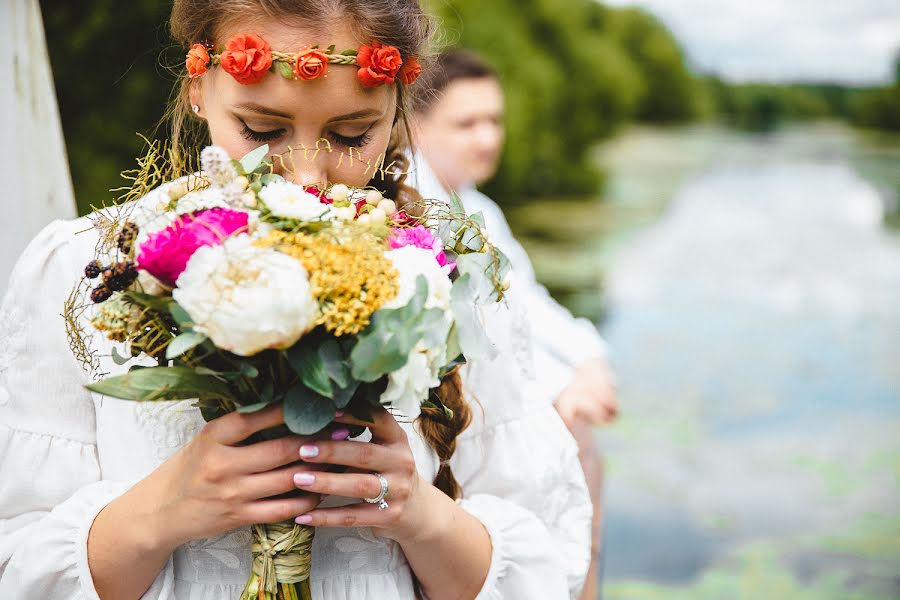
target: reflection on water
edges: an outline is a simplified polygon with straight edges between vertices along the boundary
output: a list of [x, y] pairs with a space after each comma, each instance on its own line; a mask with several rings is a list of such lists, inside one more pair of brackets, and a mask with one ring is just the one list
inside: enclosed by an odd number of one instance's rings
[[[873, 150], [844, 129], [829, 127], [797, 129], [759, 139], [721, 131], [638, 132], [606, 149], [603, 157], [613, 168], [611, 198], [604, 204], [587, 200], [578, 209], [585, 214], [554, 248], [553, 234], [535, 238], [533, 216], [553, 208], [531, 207], [511, 215], [543, 273], [575, 247], [583, 248], [575, 264], [594, 266], [590, 276], [568, 284], [575, 307], [591, 311], [589, 284], [604, 282], [605, 334], [613, 350], [625, 416], [617, 427], [597, 433], [610, 465], [606, 494], [605, 595], [609, 598], [900, 598], [900, 428], [900, 237], [883, 227], [884, 200], [891, 201], [892, 178], [900, 175], [884, 168], [883, 156], [900, 156], [900, 144]], [[588, 230], [588, 215], [602, 215], [602, 238]], [[877, 186], [863, 178], [881, 172]]]

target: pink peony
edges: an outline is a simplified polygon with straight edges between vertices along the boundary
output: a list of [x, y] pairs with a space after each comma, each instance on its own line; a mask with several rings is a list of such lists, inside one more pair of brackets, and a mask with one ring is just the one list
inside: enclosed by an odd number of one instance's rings
[[421, 225], [409, 228], [395, 228], [387, 241], [392, 249], [396, 249], [408, 246], [412, 246], [423, 249], [432, 250], [438, 263], [446, 274], [451, 273], [455, 267], [455, 262], [448, 262], [443, 247], [443, 242], [437, 237], [433, 233], [430, 229]]
[[222, 208], [215, 208], [193, 214], [183, 215], [167, 228], [151, 235], [141, 244], [137, 260], [138, 268], [149, 273], [168, 286], [174, 286], [178, 277], [184, 270], [193, 253], [200, 247], [220, 245], [229, 236], [247, 230], [248, 214], [244, 212]]

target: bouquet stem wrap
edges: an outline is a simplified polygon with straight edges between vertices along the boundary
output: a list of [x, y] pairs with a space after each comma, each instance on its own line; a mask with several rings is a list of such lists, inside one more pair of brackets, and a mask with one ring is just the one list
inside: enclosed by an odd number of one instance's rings
[[311, 548], [314, 535], [314, 528], [296, 524], [290, 520], [282, 523], [253, 525], [252, 532], [254, 540], [252, 545], [253, 563], [252, 571], [240, 600], [312, 600], [309, 583], [311, 564]]

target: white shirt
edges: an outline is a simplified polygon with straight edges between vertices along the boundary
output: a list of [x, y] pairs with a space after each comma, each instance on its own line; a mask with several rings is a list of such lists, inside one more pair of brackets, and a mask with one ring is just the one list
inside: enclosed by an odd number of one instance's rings
[[[92, 258], [96, 235], [85, 218], [51, 223], [33, 240], [17, 264], [0, 312], [0, 599], [41, 598], [98, 599], [87, 563], [86, 543], [90, 526], [100, 510], [182, 447], [204, 424], [192, 401], [137, 403], [102, 397], [84, 390], [88, 378], [71, 355], [60, 315], [66, 297], [86, 263]], [[470, 362], [462, 373], [467, 398], [477, 397], [472, 424], [461, 436], [451, 465], [465, 493], [460, 505], [484, 524], [492, 541], [491, 567], [478, 599], [547, 600], [574, 597], [580, 589], [589, 561], [591, 508], [574, 441], [552, 407], [527, 391], [520, 352], [509, 350], [489, 362]], [[314, 539], [311, 587], [314, 598], [324, 600], [410, 600], [415, 597], [412, 574], [399, 544], [373, 536], [370, 529], [319, 528]], [[157, 600], [237, 600], [251, 569], [250, 536], [245, 527], [213, 539], [196, 540], [178, 548], [143, 598]], [[501, 348], [521, 347], [522, 329], [511, 322], [514, 312], [500, 305], [487, 319], [487, 330]], [[432, 481], [439, 459], [410, 425], [405, 425], [421, 476]], [[103, 368], [113, 373], [125, 370], [103, 357]]]
[[[468, 213], [482, 212], [491, 242], [505, 253], [510, 262], [512, 274], [510, 294], [516, 296], [527, 316], [531, 331], [536, 383], [540, 393], [551, 403], [571, 381], [576, 367], [586, 361], [593, 359], [606, 359], [607, 347], [594, 324], [583, 318], [575, 318], [569, 311], [554, 300], [545, 287], [538, 282], [531, 262], [525, 250], [515, 238], [499, 206], [472, 185], [456, 191]], [[449, 201], [450, 195], [420, 153], [413, 159], [409, 182], [426, 198]]]

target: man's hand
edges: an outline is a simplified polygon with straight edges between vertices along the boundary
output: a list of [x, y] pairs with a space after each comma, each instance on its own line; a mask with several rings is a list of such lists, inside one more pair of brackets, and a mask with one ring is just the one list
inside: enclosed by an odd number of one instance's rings
[[619, 409], [614, 375], [605, 360], [593, 359], [578, 366], [570, 383], [559, 395], [554, 402], [556, 409], [570, 430], [577, 420], [583, 420], [592, 425], [608, 424], [617, 417]]

